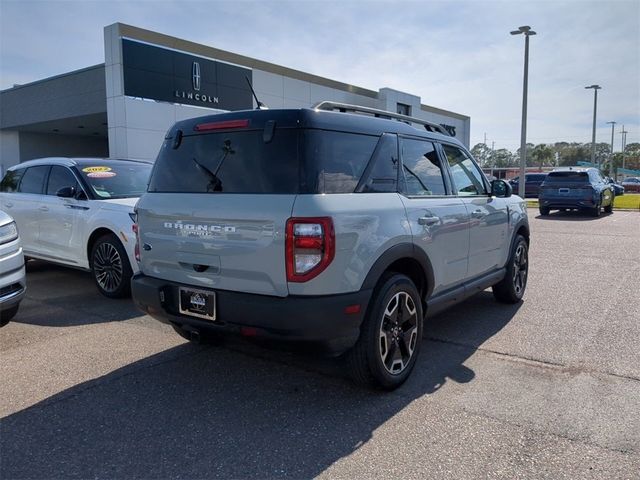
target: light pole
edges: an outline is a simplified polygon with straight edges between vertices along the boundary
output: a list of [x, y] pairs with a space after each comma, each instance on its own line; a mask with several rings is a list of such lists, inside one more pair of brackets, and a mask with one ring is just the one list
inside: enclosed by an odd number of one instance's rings
[[610, 167], [609, 176], [616, 176], [618, 175], [614, 175], [614, 158], [613, 154], [614, 146], [614, 127], [617, 122], [613, 121], [605, 122], [612, 125], [611, 138], [611, 142], [610, 163]]
[[[595, 149], [596, 127], [596, 123], [597, 101], [597, 94], [598, 90], [602, 88], [601, 86], [597, 85], [586, 86], [585, 89], [594, 89], [594, 100], [593, 123], [592, 136], [591, 159], [591, 163], [595, 165]], [[600, 169], [599, 161], [598, 163], [597, 168]]]
[[621, 133], [622, 137], [622, 167], [623, 171], [626, 168], [625, 159], [626, 137], [626, 134], [629, 133], [625, 130], [624, 125], [623, 125]]
[[521, 134], [521, 147], [520, 170], [518, 186], [518, 194], [521, 198], [525, 198], [525, 178], [526, 156], [526, 131], [527, 109], [528, 72], [529, 42], [529, 36], [536, 35], [536, 32], [532, 30], [530, 26], [520, 26], [518, 29], [510, 32], [511, 35], [525, 34], [525, 40], [524, 70], [523, 91], [522, 113]]

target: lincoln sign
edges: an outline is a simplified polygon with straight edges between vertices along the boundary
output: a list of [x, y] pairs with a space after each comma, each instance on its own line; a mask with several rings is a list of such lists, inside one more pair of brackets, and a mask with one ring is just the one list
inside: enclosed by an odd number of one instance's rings
[[130, 40], [122, 39], [122, 45], [124, 80], [124, 92], [127, 96], [227, 110], [253, 109], [252, 95], [245, 77], [252, 81], [252, 71], [249, 69]]

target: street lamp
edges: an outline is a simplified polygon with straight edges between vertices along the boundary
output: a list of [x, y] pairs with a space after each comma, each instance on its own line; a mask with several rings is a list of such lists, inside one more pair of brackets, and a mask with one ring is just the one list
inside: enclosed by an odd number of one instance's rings
[[629, 131], [626, 131], [624, 125], [623, 125], [621, 133], [622, 137], [622, 170], [626, 169], [625, 157], [626, 141], [626, 135]]
[[616, 176], [618, 175], [614, 175], [614, 159], [613, 155], [614, 145], [614, 127], [617, 122], [613, 121], [605, 122], [612, 125], [611, 138], [611, 146], [610, 159], [609, 176]]
[[525, 177], [526, 155], [526, 131], [527, 109], [528, 72], [529, 42], [529, 36], [536, 35], [536, 32], [532, 30], [530, 26], [522, 26], [515, 30], [510, 32], [511, 35], [525, 34], [525, 40], [524, 70], [523, 91], [522, 113], [521, 134], [521, 147], [520, 170], [518, 186], [518, 194], [521, 198], [525, 198]]
[[[603, 87], [596, 85], [586, 86], [585, 89], [594, 89], [594, 102], [593, 123], [592, 136], [591, 159], [591, 163], [595, 165], [595, 149], [596, 127], [596, 123], [597, 101], [597, 91]], [[597, 168], [600, 169], [599, 161], [598, 163]]]

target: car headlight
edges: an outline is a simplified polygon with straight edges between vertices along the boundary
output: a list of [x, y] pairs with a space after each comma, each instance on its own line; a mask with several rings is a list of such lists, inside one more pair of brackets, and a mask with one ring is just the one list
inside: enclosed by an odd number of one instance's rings
[[18, 238], [18, 231], [15, 222], [12, 222], [7, 224], [0, 227], [0, 244], [8, 243]]

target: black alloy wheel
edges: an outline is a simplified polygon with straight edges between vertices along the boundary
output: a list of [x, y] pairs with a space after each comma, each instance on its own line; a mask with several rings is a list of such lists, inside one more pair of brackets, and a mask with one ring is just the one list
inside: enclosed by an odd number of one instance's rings
[[125, 249], [114, 234], [108, 234], [99, 238], [92, 247], [91, 256], [91, 268], [95, 282], [100, 292], [107, 297], [112, 298], [120, 298], [130, 296], [130, 282], [132, 274], [132, 270]]
[[524, 236], [518, 235], [515, 240], [513, 250], [507, 265], [505, 277], [498, 283], [492, 287], [494, 297], [499, 301], [503, 303], [517, 303], [522, 299], [527, 285], [529, 267], [528, 256], [528, 245]]
[[346, 355], [346, 361], [353, 378], [356, 382], [370, 387], [391, 390], [396, 388], [406, 381], [415, 365], [422, 341], [423, 321], [423, 311], [420, 295], [412, 280], [404, 275], [388, 271], [380, 280], [374, 291], [361, 328], [360, 336], [356, 344]]
[[393, 296], [387, 304], [379, 330], [379, 354], [385, 369], [391, 374], [396, 375], [401, 373], [409, 364], [416, 346], [418, 329], [417, 309], [413, 300], [407, 292], [401, 291]]

